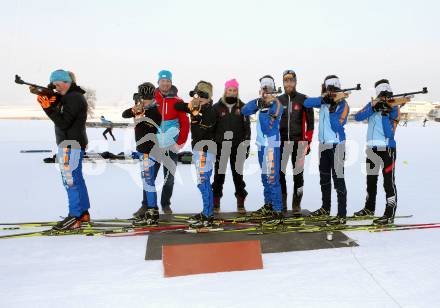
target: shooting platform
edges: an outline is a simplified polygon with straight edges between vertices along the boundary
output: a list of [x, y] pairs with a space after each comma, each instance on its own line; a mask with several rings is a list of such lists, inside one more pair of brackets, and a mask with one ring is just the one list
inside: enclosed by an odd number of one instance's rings
[[[337, 248], [358, 246], [355, 242], [339, 231], [334, 231], [332, 235], [332, 240], [327, 240], [327, 232], [299, 233], [295, 232], [285, 233], [275, 233], [250, 235], [246, 232], [215, 232], [192, 234], [194, 233], [152, 233], [148, 238], [145, 260], [163, 260], [165, 277], [203, 273], [255, 269], [259, 268], [261, 257], [260, 253], [274, 253], [296, 251]], [[227, 217], [236, 216], [236, 213], [222, 213], [221, 217]]]

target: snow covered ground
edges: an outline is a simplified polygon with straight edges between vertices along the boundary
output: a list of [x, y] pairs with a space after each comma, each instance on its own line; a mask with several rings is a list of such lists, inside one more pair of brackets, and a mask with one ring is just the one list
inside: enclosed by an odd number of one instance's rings
[[[375, 233], [351, 232], [346, 234], [359, 242], [360, 247], [284, 253], [263, 255], [264, 269], [259, 271], [222, 273], [163, 279], [162, 261], [144, 261], [147, 237], [116, 238], [92, 237], [49, 237], [0, 240], [0, 307], [262, 307], [440, 307], [440, 258], [440, 229]], [[38, 149], [55, 149], [52, 124], [48, 121], [1, 120], [0, 125], [0, 222], [54, 220], [66, 214], [66, 197], [56, 165], [41, 163], [46, 154], [20, 154], [19, 150]], [[440, 166], [437, 152], [440, 148], [440, 123], [429, 122], [424, 129], [420, 122], [410, 122], [407, 127], [399, 127], [397, 135], [398, 148], [397, 157], [398, 214], [414, 214], [413, 218], [404, 220], [412, 223], [440, 222], [439, 199], [438, 195]], [[124, 164], [86, 163], [84, 169], [92, 206], [91, 213], [94, 218], [128, 217], [140, 206], [141, 188], [137, 164]], [[348, 143], [346, 176], [349, 214], [363, 206], [365, 195], [364, 152], [366, 125], [350, 123], [346, 128]], [[199, 193], [194, 183], [195, 176], [191, 166], [179, 165], [172, 206], [175, 212], [195, 212], [200, 210], [201, 204]], [[317, 159], [317, 145], [315, 141], [306, 165], [303, 207], [312, 210], [320, 207], [320, 192]], [[117, 142], [102, 140], [102, 129], [89, 129], [90, 150], [118, 152], [131, 150], [134, 142], [131, 129], [114, 129]], [[251, 155], [247, 162], [246, 182], [249, 195], [245, 205], [252, 211], [262, 205], [262, 192], [256, 155]], [[226, 211], [235, 210], [232, 179], [228, 173], [221, 208]], [[384, 194], [379, 181], [377, 214], [382, 214], [384, 207]], [[158, 187], [163, 179], [160, 172]]]

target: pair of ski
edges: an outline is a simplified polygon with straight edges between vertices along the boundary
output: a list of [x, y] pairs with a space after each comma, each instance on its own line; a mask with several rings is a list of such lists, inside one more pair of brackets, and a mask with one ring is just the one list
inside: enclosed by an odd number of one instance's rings
[[97, 236], [116, 236], [124, 234], [129, 234], [133, 235], [144, 234], [151, 232], [158, 232], [168, 230], [183, 230], [189, 227], [186, 225], [164, 225], [160, 226], [138, 227], [128, 227], [124, 226], [120, 227], [111, 226], [107, 227], [100, 227], [83, 225], [80, 229], [67, 230], [63, 230], [59, 231], [50, 229], [48, 230], [37, 231], [22, 233], [18, 233], [5, 235], [1, 235], [0, 239], [15, 238], [33, 237], [40, 236], [59, 236], [74, 235]]
[[[200, 233], [204, 233], [218, 231], [223, 231], [243, 229], [257, 226], [257, 224], [245, 223], [237, 223], [231, 224], [226, 222], [221, 225], [215, 225], [211, 228], [205, 228], [193, 229], [186, 223], [179, 223], [168, 221], [161, 222], [157, 225], [149, 226], [134, 226], [132, 220], [118, 220], [105, 220], [98, 221], [96, 220], [89, 223], [83, 223], [80, 229], [58, 231], [50, 229], [21, 233], [17, 233], [5, 235], [0, 235], [0, 239], [13, 238], [44, 236], [84, 235], [89, 236], [99, 236], [116, 237], [127, 236], [144, 235], [152, 233], [163, 232]], [[13, 224], [16, 226], [48, 227], [52, 226], [52, 222], [42, 222], [38, 223]]]
[[[59, 221], [47, 221], [45, 222], [28, 222], [6, 223], [0, 223], [0, 230], [16, 230], [25, 228], [44, 227], [51, 227], [56, 225]], [[115, 218], [113, 219], [94, 219], [89, 223], [93, 226], [133, 226], [134, 219], [123, 219]], [[258, 217], [248, 216], [240, 216], [225, 218], [220, 217], [214, 220], [216, 224], [229, 223], [233, 224], [236, 223], [253, 223], [262, 221], [264, 217], [256, 218]], [[316, 216], [318, 217], [307, 216], [299, 217], [291, 216], [289, 217], [285, 217], [284, 221], [286, 224], [300, 222], [323, 222], [327, 220], [329, 216]], [[183, 224], [187, 223], [191, 216], [175, 215], [172, 220], [160, 220], [160, 224]], [[378, 217], [372, 216], [350, 216], [346, 219], [353, 221], [374, 219]], [[405, 215], [401, 216], [396, 216], [396, 219], [401, 218], [409, 218], [413, 215]]]
[[257, 235], [279, 233], [289, 233], [293, 232], [304, 233], [329, 232], [342, 231], [361, 231], [378, 232], [395, 231], [423, 229], [429, 229], [440, 228], [440, 223], [423, 223], [419, 224], [394, 224], [380, 225], [370, 224], [348, 225], [337, 225], [333, 226], [323, 225], [319, 226], [319, 225], [296, 226], [282, 225], [275, 227], [270, 228], [266, 227], [267, 228], [262, 227], [254, 231], [248, 232], [249, 235]]
[[[38, 236], [82, 235], [116, 237], [144, 235], [152, 233], [163, 232], [194, 233], [223, 232], [247, 232], [251, 234], [283, 233], [288, 232], [320, 232], [343, 231], [351, 231], [366, 230], [372, 232], [379, 232], [401, 230], [440, 228], [440, 223], [418, 224], [369, 225], [371, 224], [355, 225], [339, 225], [335, 226], [317, 225], [305, 225], [304, 222], [295, 218], [291, 221], [277, 227], [270, 228], [263, 225], [250, 222], [238, 222], [233, 218], [218, 221], [215, 226], [211, 228], [191, 229], [185, 220], [178, 224], [174, 221], [163, 221], [157, 226], [133, 226], [132, 220], [124, 219], [117, 219], [95, 220], [88, 224], [84, 224], [81, 229], [61, 231], [48, 230], [6, 235], [0, 236], [0, 238], [12, 238]], [[50, 226], [53, 222], [41, 222], [37, 223], [13, 224], [14, 225], [31, 225], [34, 227]], [[366, 219], [366, 217], [349, 217], [348, 220], [361, 220]], [[313, 218], [312, 222], [317, 222], [326, 221], [323, 218]], [[412, 216], [397, 216], [396, 218], [404, 218]], [[306, 216], [305, 220], [308, 220]]]

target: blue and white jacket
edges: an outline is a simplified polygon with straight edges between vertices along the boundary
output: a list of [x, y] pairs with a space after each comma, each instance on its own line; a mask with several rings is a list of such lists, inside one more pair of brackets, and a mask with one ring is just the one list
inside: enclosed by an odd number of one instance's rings
[[396, 148], [396, 143], [394, 137], [396, 128], [400, 117], [400, 110], [398, 106], [393, 107], [391, 111], [387, 114], [382, 114], [382, 112], [375, 112], [372, 107], [371, 102], [370, 102], [355, 115], [355, 121], [362, 121], [368, 119], [367, 143], [367, 147], [387, 147]]
[[328, 104], [324, 104], [322, 97], [317, 97], [315, 98], [307, 98], [304, 102], [304, 106], [310, 108], [320, 108], [319, 117], [319, 139], [320, 143], [327, 144], [338, 144], [344, 142], [346, 139], [344, 126], [346, 124], [349, 112], [349, 107], [346, 101], [342, 100], [337, 106], [335, 112], [330, 113]]
[[[265, 147], [269, 146], [274, 147], [279, 147], [280, 134], [279, 130], [280, 120], [282, 116], [284, 110], [282, 104], [278, 100], [274, 100], [272, 104], [267, 111], [260, 111], [258, 116], [257, 125], [257, 133], [256, 144], [260, 147]], [[259, 110], [257, 106], [257, 101], [256, 99], [249, 102], [241, 108], [241, 114], [245, 116], [249, 116], [256, 113]]]

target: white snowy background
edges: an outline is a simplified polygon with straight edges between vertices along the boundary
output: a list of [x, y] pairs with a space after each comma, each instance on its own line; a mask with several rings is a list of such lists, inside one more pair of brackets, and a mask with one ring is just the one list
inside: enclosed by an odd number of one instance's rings
[[[264, 269], [256, 271], [221, 273], [171, 278], [164, 278], [161, 261], [144, 261], [147, 236], [119, 238], [70, 236], [66, 237], [40, 237], [0, 240], [0, 307], [440, 307], [440, 259], [440, 229], [374, 233], [359, 231], [345, 233], [359, 243], [359, 247], [270, 254], [263, 254]], [[56, 165], [41, 162], [48, 154], [20, 154], [19, 150], [40, 149], [55, 149], [53, 126], [50, 121], [31, 121], [1, 120], [0, 125], [0, 222], [56, 220], [67, 214], [67, 199]], [[396, 221], [403, 223], [440, 222], [439, 199], [438, 195], [440, 166], [438, 156], [440, 136], [440, 123], [428, 122], [427, 127], [422, 127], [421, 122], [409, 122], [407, 127], [398, 127], [396, 178], [398, 193], [398, 215], [413, 214], [413, 218]], [[84, 173], [90, 196], [92, 218], [129, 217], [140, 206], [141, 188], [137, 164], [98, 163], [84, 163]], [[363, 207], [365, 196], [364, 152], [366, 125], [350, 123], [346, 127], [348, 142], [346, 181], [348, 193], [348, 214]], [[201, 198], [195, 184], [193, 166], [179, 165], [171, 207], [177, 213], [201, 211]], [[303, 208], [314, 210], [320, 207], [320, 195], [316, 130], [313, 147], [306, 164]], [[132, 150], [134, 143], [132, 129], [114, 129], [117, 142], [103, 140], [102, 129], [88, 129], [90, 144], [89, 150], [119, 152]], [[245, 178], [249, 195], [245, 203], [248, 210], [254, 210], [262, 205], [262, 190], [256, 156], [255, 152], [247, 161]], [[222, 211], [235, 210], [234, 187], [228, 171], [222, 202]], [[384, 193], [379, 179], [376, 214], [381, 215], [384, 208]], [[161, 169], [157, 183], [159, 188], [163, 178]], [[333, 215], [336, 209], [336, 196], [333, 195]], [[0, 231], [4, 235], [14, 231]], [[290, 192], [293, 183], [288, 180]]]

